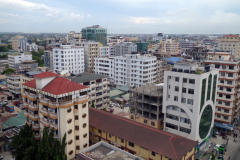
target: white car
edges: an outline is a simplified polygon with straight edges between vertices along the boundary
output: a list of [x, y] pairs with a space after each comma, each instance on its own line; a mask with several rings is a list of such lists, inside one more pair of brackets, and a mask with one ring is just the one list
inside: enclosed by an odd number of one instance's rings
[[209, 144], [209, 148], [212, 147], [213, 142], [210, 142]]

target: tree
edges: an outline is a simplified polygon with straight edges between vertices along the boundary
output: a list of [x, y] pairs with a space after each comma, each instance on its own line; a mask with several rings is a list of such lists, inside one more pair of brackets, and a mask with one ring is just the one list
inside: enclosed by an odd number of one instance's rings
[[92, 103], [91, 107], [94, 108], [95, 108], [94, 101], [92, 101]]
[[212, 155], [212, 160], [215, 160], [215, 156], [213, 152]]
[[9, 66], [7, 63], [5, 66], [6, 69], [10, 67]]
[[33, 145], [33, 139], [32, 139], [34, 134], [32, 128], [32, 126], [24, 125], [24, 126], [20, 131], [18, 135], [15, 135], [12, 139], [11, 146], [16, 149], [15, 150], [12, 154], [13, 158], [15, 158], [15, 160], [23, 160], [23, 159], [25, 156], [25, 151], [30, 147]]
[[9, 68], [5, 69], [2, 73], [3, 74], [13, 74], [11, 73], [15, 72], [15, 70], [11, 68]]

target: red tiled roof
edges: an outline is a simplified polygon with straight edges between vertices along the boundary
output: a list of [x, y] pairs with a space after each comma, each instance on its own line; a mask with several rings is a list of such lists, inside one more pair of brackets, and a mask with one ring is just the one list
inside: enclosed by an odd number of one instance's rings
[[32, 80], [27, 82], [22, 84], [22, 85], [27, 86], [32, 88], [36, 88], [36, 79], [34, 79]]
[[188, 152], [195, 148], [198, 143], [195, 141], [176, 135], [160, 130], [132, 121], [128, 119], [117, 116], [106, 112], [91, 108], [89, 108], [89, 122], [90, 126], [94, 127], [101, 130], [105, 131], [113, 135], [121, 138], [131, 142], [162, 155], [175, 160], [178, 160], [185, 156]]
[[59, 75], [52, 72], [44, 72], [39, 74], [38, 74], [32, 77], [37, 78], [41, 78], [54, 77], [58, 76]]
[[89, 88], [87, 87], [77, 83], [61, 77], [56, 77], [55, 79], [51, 81], [48, 85], [47, 85], [41, 90], [55, 95], [58, 95], [71, 92], [78, 90]]
[[240, 37], [237, 35], [225, 35], [222, 37]]

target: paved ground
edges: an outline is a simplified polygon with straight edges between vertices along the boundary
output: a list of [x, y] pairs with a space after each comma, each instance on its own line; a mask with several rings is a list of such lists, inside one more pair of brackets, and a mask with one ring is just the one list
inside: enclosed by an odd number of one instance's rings
[[113, 115], [114, 114], [116, 114], [120, 112], [124, 112], [128, 113], [129, 107], [125, 107], [122, 109], [119, 107], [113, 106], [112, 109], [114, 109]]
[[[240, 158], [240, 136], [237, 138], [236, 137], [237, 141], [237, 142], [232, 141], [234, 140], [233, 136], [229, 136], [226, 138], [230, 138], [229, 139], [227, 147], [227, 150], [224, 155], [224, 160], [227, 160], [229, 157], [230, 155], [231, 159], [232, 160], [239, 160]], [[211, 140], [213, 143], [214, 144], [226, 144], [226, 140], [224, 139], [222, 139], [222, 137], [217, 135], [217, 138], [211, 138]], [[209, 158], [210, 154], [208, 154], [203, 157], [203, 160], [209, 160]], [[208, 152], [212, 150], [215, 145], [211, 147]], [[240, 134], [239, 132], [239, 134], [237, 134], [240, 135]], [[216, 158], [217, 160], [217, 157]]]
[[11, 153], [12, 152], [6, 151], [8, 152], [4, 152], [0, 154], [4, 156], [4, 159], [2, 160], [13, 160]]

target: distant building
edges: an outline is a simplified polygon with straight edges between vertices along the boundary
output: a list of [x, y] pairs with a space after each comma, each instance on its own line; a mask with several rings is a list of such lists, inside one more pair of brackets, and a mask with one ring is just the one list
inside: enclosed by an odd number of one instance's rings
[[99, 47], [99, 54], [97, 54], [101, 57], [109, 56], [109, 52], [110, 52], [109, 46], [102, 46], [104, 47]]
[[187, 49], [191, 49], [189, 48], [194, 46], [194, 42], [192, 41], [187, 40], [189, 39], [183, 39], [178, 41], [179, 43], [179, 48], [183, 49], [183, 50]]
[[98, 25], [92, 25], [94, 26], [83, 28], [82, 31], [82, 37], [86, 39], [87, 41], [91, 40], [90, 41], [98, 42], [103, 44], [103, 46], [107, 46], [107, 29], [105, 28], [103, 28]]
[[8, 56], [8, 63], [10, 68], [15, 69], [16, 69], [16, 64], [21, 63], [25, 61], [33, 60], [32, 59], [32, 54], [27, 52], [22, 53], [21, 51], [21, 53], [17, 52], [12, 52], [14, 53], [9, 53]]
[[179, 54], [179, 43], [174, 41], [175, 40], [169, 39], [168, 39], [162, 43], [162, 47], [167, 51], [165, 52], [169, 52], [171, 54]]
[[27, 38], [26, 38], [23, 36], [18, 35], [16, 36], [11, 38], [12, 44], [12, 49], [18, 51], [20, 49], [22, 51], [27, 51]]
[[56, 72], [60, 72], [65, 70], [69, 72], [69, 73], [78, 74], [83, 73], [84, 71], [84, 49], [79, 47], [74, 47], [70, 45], [61, 45], [61, 47], [59, 48], [53, 48], [53, 70]]
[[27, 61], [23, 61], [20, 63], [15, 64], [15, 70], [22, 71], [20, 72], [24, 72], [28, 71], [28, 72], [33, 70], [38, 67], [38, 62], [37, 64], [36, 60], [25, 60]]
[[146, 42], [139, 42], [135, 43], [137, 46], [137, 51], [140, 52], [147, 51], [148, 49], [148, 44], [150, 43]]
[[55, 38], [47, 38], [46, 37], [45, 42], [47, 46], [57, 41], [56, 40]]
[[27, 51], [34, 51], [38, 52], [38, 45], [34, 44], [36, 43], [30, 43], [32, 44], [27, 43]]
[[77, 33], [74, 31], [70, 31], [67, 35], [67, 43], [69, 43], [73, 41], [81, 42], [85, 42], [86, 40], [86, 39], [82, 37], [82, 32], [78, 33]]
[[21, 95], [20, 79], [20, 75], [16, 75], [12, 74], [13, 75], [7, 75], [7, 87], [8, 87], [10, 92], [16, 97], [19, 98]]
[[107, 39], [107, 43], [112, 43], [116, 44], [124, 42], [126, 40], [121, 36], [108, 36]]
[[115, 56], [122, 56], [126, 54], [130, 54], [130, 53], [138, 51], [137, 50], [137, 46], [138, 45], [127, 42], [124, 42], [122, 43], [116, 44]]
[[236, 56], [240, 56], [240, 36], [238, 35], [224, 35], [218, 43], [218, 50], [227, 51], [233, 51], [234, 55]]
[[44, 66], [50, 68], [52, 71], [53, 67], [53, 55], [52, 51], [44, 51]]

